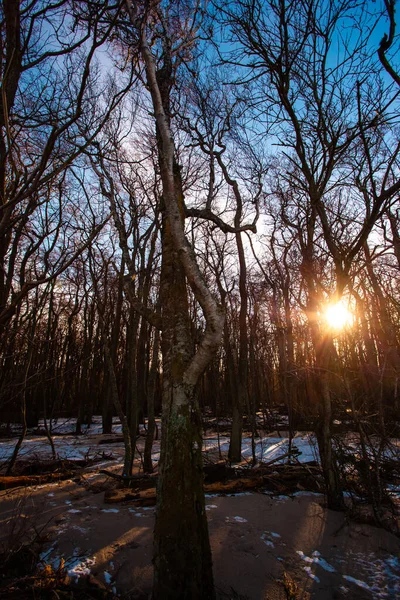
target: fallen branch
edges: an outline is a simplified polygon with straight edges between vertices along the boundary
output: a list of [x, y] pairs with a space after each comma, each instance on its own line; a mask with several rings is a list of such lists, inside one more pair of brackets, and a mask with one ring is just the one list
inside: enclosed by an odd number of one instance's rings
[[70, 472], [55, 473], [27, 476], [0, 476], [0, 490], [6, 490], [17, 487], [24, 487], [36, 485], [40, 485], [62, 480], [69, 479], [76, 476], [77, 472]]
[[[289, 493], [301, 489], [309, 489], [313, 491], [319, 491], [318, 477], [320, 473], [320, 466], [305, 465], [276, 465], [273, 470], [264, 465], [254, 469], [240, 471], [227, 467], [222, 462], [214, 465], [208, 465], [205, 469], [205, 478], [204, 489], [205, 493], [220, 494], [226, 494], [235, 493], [263, 488], [272, 489], [276, 491]], [[130, 488], [107, 490], [105, 494], [105, 503], [115, 503], [129, 501], [137, 504], [154, 505], [156, 500], [156, 487], [157, 477], [153, 475], [137, 475], [130, 478]], [[108, 471], [100, 471], [121, 482], [127, 479]], [[272, 465], [276, 460], [267, 463]]]
[[[257, 489], [263, 486], [265, 482], [263, 476], [250, 477], [240, 478], [222, 483], [217, 482], [204, 485], [204, 489], [205, 493], [211, 493], [226, 494]], [[156, 490], [154, 486], [150, 488], [141, 490], [135, 489], [122, 489], [106, 490], [104, 499], [106, 503], [116, 503], [128, 501], [132, 501], [139, 504], [143, 502], [150, 506], [149, 502], [155, 504], [156, 498]]]

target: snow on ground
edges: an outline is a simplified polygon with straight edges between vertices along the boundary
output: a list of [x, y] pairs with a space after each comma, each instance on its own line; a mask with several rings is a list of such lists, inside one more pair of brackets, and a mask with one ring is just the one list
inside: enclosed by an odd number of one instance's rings
[[[122, 460], [123, 454], [123, 444], [104, 444], [98, 445], [98, 440], [90, 440], [91, 436], [86, 435], [81, 437], [61, 436], [54, 437], [54, 442], [56, 453], [59, 458], [71, 460], [95, 459], [106, 455], [112, 459]], [[256, 442], [256, 456], [258, 461], [267, 462], [284, 456], [288, 451], [288, 438], [263, 437]], [[51, 459], [51, 449], [47, 438], [43, 436], [26, 437], [21, 447], [19, 454], [20, 459], [34, 458]], [[299, 453], [297, 459], [301, 462], [308, 462], [316, 460], [315, 441], [312, 436], [306, 435], [295, 439], [295, 448]], [[0, 441], [0, 463], [10, 458], [15, 446], [15, 440]], [[243, 459], [248, 461], [252, 458], [251, 438], [244, 438], [242, 448]], [[204, 442], [203, 451], [215, 450], [219, 447], [217, 439], [207, 438]], [[220, 439], [220, 449], [223, 454], [227, 453], [229, 448], [229, 438], [224, 437]], [[159, 461], [159, 448], [155, 446], [152, 456], [153, 463]], [[110, 462], [106, 462], [96, 467], [107, 466]], [[284, 462], [288, 458], [282, 458], [279, 462]]]
[[[76, 419], [61, 419], [52, 421], [53, 440], [57, 456], [61, 459], [75, 460], [96, 459], [103, 462], [96, 462], [95, 469], [122, 464], [124, 452], [123, 442], [113, 443], [113, 437], [101, 436], [101, 416], [94, 416], [91, 427], [83, 426], [83, 434], [79, 436], [71, 435], [75, 430]], [[288, 461], [289, 441], [285, 431], [281, 435], [274, 433], [255, 439], [255, 448], [256, 460], [260, 463], [267, 463], [275, 460], [277, 464]], [[43, 421], [37, 430], [43, 434], [35, 435], [31, 433], [25, 438], [19, 452], [19, 459], [52, 459], [51, 449], [48, 439], [43, 433]], [[301, 464], [319, 460], [317, 444], [315, 436], [311, 433], [302, 432], [296, 434], [292, 441], [292, 453]], [[203, 450], [215, 452], [219, 450], [222, 455], [227, 456], [230, 441], [228, 436], [218, 436], [215, 434], [206, 436], [203, 442]], [[0, 465], [11, 457], [16, 443], [16, 438], [0, 440]], [[400, 440], [391, 440], [391, 444], [384, 450], [382, 456], [394, 460], [400, 460]], [[249, 463], [252, 459], [252, 442], [250, 437], [244, 437], [242, 444], [242, 460]], [[349, 432], [346, 436], [346, 444], [355, 456], [359, 451], [358, 436]], [[113, 417], [113, 435], [121, 435], [121, 427], [118, 417]], [[387, 487], [391, 496], [400, 499], [400, 488], [396, 485], [391, 485]], [[157, 463], [159, 459], [159, 442], [154, 443], [152, 455], [153, 463]], [[141, 451], [143, 450], [143, 438], [139, 438], [138, 445]], [[99, 445], [100, 440], [107, 442]], [[158, 419], [157, 426], [161, 427]]]
[[[289, 441], [288, 437], [274, 437], [266, 436], [256, 440], [256, 446], [255, 451], [258, 462], [268, 462], [277, 459], [281, 456], [287, 455], [289, 448]], [[305, 434], [301, 435], [297, 434], [292, 443], [292, 452], [298, 455], [298, 461], [305, 463], [317, 460], [317, 456], [316, 441], [314, 436], [310, 434]], [[242, 445], [242, 457], [246, 460], [251, 460], [252, 456], [252, 451], [251, 438], [243, 438]], [[205, 438], [203, 441], [203, 448], [205, 451], [218, 449], [218, 439], [212, 438]], [[219, 438], [219, 448], [222, 453], [227, 453], [229, 449], [229, 438], [224, 436]], [[287, 457], [276, 461], [277, 463], [286, 461]]]
[[365, 573], [364, 577], [367, 581], [356, 579], [344, 573], [343, 578], [354, 583], [359, 587], [370, 591], [374, 600], [390, 600], [400, 597], [400, 562], [399, 557], [389, 555], [384, 558], [377, 558], [374, 553], [366, 553], [361, 552], [357, 553], [350, 553], [351, 557], [360, 569], [360, 574]]
[[[337, 556], [336, 560], [340, 565], [337, 569], [322, 557], [320, 552], [315, 550], [308, 557], [302, 550], [296, 550], [296, 554], [307, 564], [302, 568], [308, 575], [312, 579], [319, 583], [320, 579], [315, 573], [315, 568], [320, 567], [325, 571], [329, 573], [334, 573], [341, 572], [343, 579], [372, 594], [373, 600], [393, 600], [400, 597], [400, 562], [399, 558], [393, 555], [388, 555], [384, 558], [379, 558], [372, 552], [367, 553], [348, 550], [346, 556]], [[354, 565], [358, 574], [358, 579], [351, 575], [346, 574], [346, 564], [350, 561]], [[344, 585], [343, 591], [349, 591]], [[322, 572], [318, 571], [321, 577]]]
[[[92, 425], [82, 427], [82, 436], [74, 435], [76, 423], [76, 419], [59, 419], [52, 421], [53, 441], [57, 457], [61, 459], [74, 460], [94, 459], [104, 457], [121, 461], [123, 457], [123, 442], [117, 443], [112, 443], [113, 439], [110, 435], [110, 443], [99, 444], [102, 428], [100, 416], [95, 416]], [[41, 420], [37, 429], [38, 433], [30, 432], [24, 439], [18, 455], [19, 459], [28, 459], [39, 458], [43, 460], [52, 458], [51, 448], [47, 437], [43, 434], [44, 424]], [[17, 439], [0, 439], [0, 463], [9, 459], [13, 453]], [[118, 417], [113, 417], [113, 434], [121, 435], [121, 425]], [[159, 458], [159, 450], [156, 443], [152, 457], [153, 462], [157, 462]], [[109, 459], [105, 463], [95, 465], [99, 468], [110, 464]], [[159, 429], [161, 424], [156, 420]], [[104, 436], [103, 441], [108, 439]]]

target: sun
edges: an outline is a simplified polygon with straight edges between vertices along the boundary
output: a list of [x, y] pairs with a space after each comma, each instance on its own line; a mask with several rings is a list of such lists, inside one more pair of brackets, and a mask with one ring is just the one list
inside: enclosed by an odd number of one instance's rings
[[352, 325], [353, 323], [353, 316], [349, 309], [344, 305], [342, 301], [332, 304], [328, 305], [324, 312], [324, 318], [330, 328], [337, 330], [343, 329]]

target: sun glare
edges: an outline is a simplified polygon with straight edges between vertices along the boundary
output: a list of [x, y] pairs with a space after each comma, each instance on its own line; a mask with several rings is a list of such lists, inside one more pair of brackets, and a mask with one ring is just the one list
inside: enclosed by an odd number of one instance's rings
[[353, 322], [353, 315], [348, 309], [341, 301], [337, 303], [328, 305], [324, 313], [324, 317], [326, 321], [330, 328], [337, 330], [347, 327], [351, 326]]

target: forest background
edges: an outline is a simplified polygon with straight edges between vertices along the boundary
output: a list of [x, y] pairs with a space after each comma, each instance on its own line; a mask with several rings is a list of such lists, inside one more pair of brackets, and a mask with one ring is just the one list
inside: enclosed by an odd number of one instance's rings
[[[113, 414], [121, 419], [125, 445], [124, 475], [131, 475], [139, 423], [147, 422], [144, 470], [152, 472], [151, 451], [156, 415], [163, 409], [159, 496], [155, 536], [155, 597], [166, 599], [174, 590], [192, 586], [181, 597], [214, 597], [202, 483], [201, 432], [203, 414], [232, 418], [230, 461], [240, 461], [243, 419], [256, 440], [258, 414], [282, 406], [288, 415], [290, 438], [300, 429], [316, 432], [329, 507], [343, 508], [343, 446], [335, 439], [341, 424], [359, 433], [360, 457], [354, 467], [364, 482], [378, 521], [383, 495], [379, 463], [391, 438], [398, 435], [399, 403], [399, 269], [400, 263], [399, 194], [399, 85], [395, 2], [239, 0], [224, 3], [195, 1], [151, 2], [4, 0], [1, 8], [0, 199], [0, 404], [6, 430], [19, 421], [22, 431], [6, 470], [12, 473], [25, 433], [41, 419], [75, 415], [78, 435], [95, 414], [103, 414], [103, 433], [111, 432]], [[339, 307], [329, 320], [326, 310]]]

